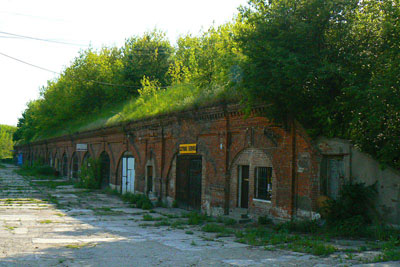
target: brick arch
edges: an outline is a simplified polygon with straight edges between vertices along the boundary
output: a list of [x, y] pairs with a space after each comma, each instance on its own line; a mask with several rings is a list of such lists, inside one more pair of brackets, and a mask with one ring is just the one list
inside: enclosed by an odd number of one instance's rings
[[74, 172], [74, 158], [76, 158], [78, 166], [77, 170], [76, 171], [78, 172], [80, 168], [80, 164], [79, 153], [74, 150], [72, 153], [69, 164], [69, 173], [71, 177], [72, 178], [76, 178], [73, 176], [78, 174]]
[[[130, 153], [135, 159], [135, 170], [137, 165], [135, 154], [130, 150], [125, 149], [121, 149], [119, 153], [118, 154], [118, 160], [116, 164], [115, 169], [110, 171], [114, 172], [114, 181], [112, 181], [116, 187], [121, 186], [122, 181], [122, 177], [120, 174], [122, 173], [121, 166], [121, 161], [125, 153]], [[137, 180], [135, 176], [135, 184]], [[136, 177], [136, 174], [135, 175]], [[110, 182], [111, 184], [111, 181]]]
[[238, 169], [240, 165], [249, 165], [249, 190], [248, 194], [249, 200], [249, 209], [254, 207], [253, 198], [254, 200], [255, 173], [255, 167], [272, 167], [272, 199], [270, 203], [263, 203], [264, 206], [269, 206], [269, 208], [276, 203], [277, 182], [277, 178], [273, 162], [273, 155], [265, 150], [263, 149], [252, 147], [247, 147], [238, 152], [235, 156], [231, 162], [228, 170], [228, 174], [230, 178], [229, 189], [229, 204], [230, 208], [234, 208], [239, 206], [238, 192], [240, 187], [238, 179], [239, 175], [238, 173]]
[[[64, 176], [68, 177], [69, 175], [69, 164], [70, 160], [68, 156], [68, 152], [65, 148], [61, 157], [61, 170], [62, 176]], [[66, 162], [65, 163], [65, 159], [64, 161], [65, 157], [66, 158]]]
[[86, 157], [91, 158], [93, 158], [92, 152], [91, 154], [90, 151], [86, 151], [85, 154], [84, 152], [81, 159], [78, 158], [79, 162], [80, 162], [79, 166], [82, 166]]
[[[171, 158], [168, 169], [165, 182], [166, 186], [165, 191], [166, 191], [165, 196], [167, 200], [171, 204], [174, 199], [176, 199], [176, 166], [177, 158], [179, 155], [179, 144], [178, 142], [173, 152], [173, 156]], [[202, 169], [201, 192], [201, 210], [207, 212], [207, 214], [212, 214], [210, 203], [206, 193], [207, 184], [210, 181], [207, 181], [208, 175], [207, 171], [207, 167], [210, 163], [208, 160], [208, 150], [202, 149], [198, 149], [196, 156], [201, 156], [202, 160]], [[213, 163], [212, 165], [213, 167], [212, 169], [214, 169]]]

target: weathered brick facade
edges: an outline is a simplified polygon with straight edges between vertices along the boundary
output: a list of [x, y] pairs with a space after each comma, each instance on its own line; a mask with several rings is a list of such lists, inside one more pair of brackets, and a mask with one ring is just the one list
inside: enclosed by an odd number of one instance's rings
[[[74, 152], [81, 166], [86, 153], [93, 157], [98, 158], [105, 151], [110, 159], [110, 187], [121, 190], [121, 158], [127, 150], [135, 158], [135, 191], [142, 192], [152, 191], [154, 196], [170, 203], [176, 198], [177, 159], [180, 144], [197, 144], [196, 156], [201, 156], [201, 210], [213, 215], [227, 213], [240, 206], [238, 193], [239, 189], [238, 168], [243, 165], [249, 166], [248, 203], [249, 214], [264, 215], [285, 220], [294, 216], [311, 218], [316, 212], [316, 202], [319, 192], [319, 153], [313, 146], [303, 129], [298, 125], [287, 130], [280, 126], [272, 123], [262, 116], [263, 108], [256, 108], [250, 116], [243, 114], [237, 105], [220, 106], [176, 113], [145, 120], [137, 121], [119, 125], [36, 142], [16, 147], [17, 153], [22, 153], [25, 163], [41, 159], [51, 163], [61, 171], [64, 153], [68, 161], [68, 176], [72, 174], [72, 159]], [[256, 167], [272, 167], [272, 200], [257, 200], [254, 196], [255, 171]], [[76, 152], [76, 144], [88, 144], [88, 152]], [[152, 189], [148, 188], [148, 166], [152, 166]]]

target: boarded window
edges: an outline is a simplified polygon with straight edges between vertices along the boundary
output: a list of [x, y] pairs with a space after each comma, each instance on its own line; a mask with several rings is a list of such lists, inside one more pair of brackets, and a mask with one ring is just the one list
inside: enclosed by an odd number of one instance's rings
[[258, 199], [267, 200], [271, 200], [272, 194], [272, 167], [257, 167], [255, 170], [255, 198]]

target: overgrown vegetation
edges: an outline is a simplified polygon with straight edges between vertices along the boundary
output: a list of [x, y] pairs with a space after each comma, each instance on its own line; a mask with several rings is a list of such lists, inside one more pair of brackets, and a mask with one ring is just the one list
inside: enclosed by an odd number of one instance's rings
[[124, 201], [132, 204], [134, 207], [139, 208], [146, 210], [149, 210], [153, 208], [153, 205], [149, 198], [146, 195], [142, 194], [134, 194], [129, 192], [127, 193], [121, 195], [121, 196]]
[[76, 186], [81, 188], [92, 189], [100, 189], [101, 187], [101, 171], [100, 160], [98, 159], [89, 158], [84, 164], [82, 164], [80, 173], [79, 174], [79, 180]]
[[14, 136], [15, 140], [27, 142], [123, 122], [172, 112], [222, 101], [241, 101], [248, 107], [261, 103], [269, 106], [265, 115], [274, 120], [285, 124], [289, 120], [296, 119], [304, 125], [312, 136], [340, 137], [350, 139], [364, 151], [378, 158], [380, 162], [400, 169], [400, 156], [397, 152], [400, 148], [400, 109], [399, 85], [400, 6], [398, 1], [321, 0], [249, 0], [248, 5], [240, 8], [240, 13], [232, 22], [218, 27], [212, 27], [197, 36], [189, 34], [179, 38], [174, 48], [163, 33], [157, 30], [129, 38], [123, 47], [102, 48], [99, 52], [91, 49], [82, 52], [60, 76], [42, 88], [40, 99], [30, 102], [18, 123], [18, 129]]
[[19, 169], [16, 172], [21, 175], [28, 176], [34, 176], [38, 178], [39, 179], [43, 178], [46, 179], [51, 178], [51, 179], [57, 176], [57, 172], [56, 171], [53, 167], [46, 165], [42, 165], [41, 163], [37, 162], [33, 162], [32, 166], [26, 163]]
[[268, 116], [283, 122], [288, 118], [294, 118], [301, 122], [313, 136], [320, 135], [350, 139], [364, 151], [376, 157], [383, 163], [400, 168], [400, 138], [400, 99], [399, 95], [400, 59], [400, 6], [398, 1], [352, 0], [347, 1], [337, 0], [279, 0], [275, 1], [259, 0], [250, 0], [248, 6], [241, 9], [242, 22], [248, 27], [242, 27], [240, 33], [236, 36], [246, 60], [242, 66], [244, 72], [242, 92], [246, 95], [246, 101], [252, 103], [261, 102], [269, 105]]
[[11, 150], [13, 150], [14, 141], [13, 140], [13, 136], [14, 132], [18, 129], [15, 126], [3, 125], [0, 124], [0, 159], [3, 159], [12, 158], [12, 154]]
[[363, 183], [353, 183], [349, 182], [342, 185], [339, 195], [338, 200], [328, 200], [328, 202], [324, 212], [329, 227], [342, 234], [345, 236], [348, 235], [352, 236], [359, 235], [367, 235], [367, 227], [372, 223], [379, 224], [379, 216], [375, 206], [377, 194], [376, 188], [376, 184], [367, 186]]

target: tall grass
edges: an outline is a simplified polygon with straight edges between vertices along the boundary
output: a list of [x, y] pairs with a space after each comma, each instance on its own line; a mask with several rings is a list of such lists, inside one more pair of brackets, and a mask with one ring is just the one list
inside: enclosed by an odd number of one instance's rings
[[191, 84], [181, 84], [172, 86], [166, 89], [161, 89], [157, 88], [121, 104], [121, 103], [111, 107], [108, 107], [97, 113], [82, 117], [72, 121], [63, 123], [59, 129], [54, 129], [50, 132], [41, 135], [36, 137], [34, 141], [45, 139], [71, 134], [78, 132], [96, 129], [103, 127], [112, 126], [121, 123], [177, 112], [189, 109], [212, 105], [221, 101], [234, 101], [236, 94], [232, 92], [228, 92], [221, 87], [207, 88], [209, 89], [200, 88]]

